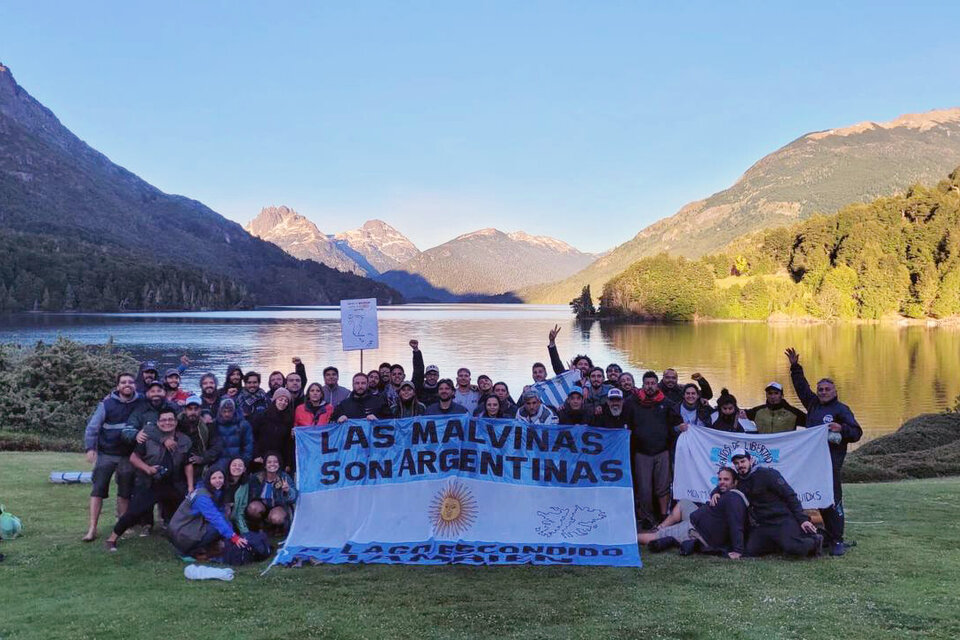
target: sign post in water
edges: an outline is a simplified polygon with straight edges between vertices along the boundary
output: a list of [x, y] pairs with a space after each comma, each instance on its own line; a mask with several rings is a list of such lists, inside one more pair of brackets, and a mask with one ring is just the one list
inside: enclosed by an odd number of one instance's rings
[[363, 349], [377, 349], [379, 345], [379, 336], [376, 298], [341, 300], [340, 304], [341, 320], [342, 346], [344, 351], [360, 350], [361, 360], [360, 366], [363, 371]]

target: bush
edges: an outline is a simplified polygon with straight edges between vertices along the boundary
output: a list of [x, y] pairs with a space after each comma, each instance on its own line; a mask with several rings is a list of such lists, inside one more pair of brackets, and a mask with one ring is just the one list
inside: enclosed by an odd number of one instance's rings
[[898, 431], [868, 442], [852, 452], [848, 457], [844, 469], [844, 480], [851, 482], [869, 482], [960, 475], [960, 414], [954, 413], [918, 415], [904, 423]]
[[0, 429], [9, 435], [0, 439], [0, 447], [20, 448], [12, 443], [36, 442], [38, 438], [56, 439], [61, 443], [66, 439], [74, 438], [81, 449], [81, 436], [85, 423], [96, 404], [114, 388], [116, 374], [122, 371], [137, 372], [137, 362], [127, 353], [116, 349], [111, 341], [104, 345], [89, 346], [60, 337], [52, 345], [39, 342], [34, 346], [26, 348], [10, 344], [0, 345], [0, 388], [5, 389], [0, 399]]

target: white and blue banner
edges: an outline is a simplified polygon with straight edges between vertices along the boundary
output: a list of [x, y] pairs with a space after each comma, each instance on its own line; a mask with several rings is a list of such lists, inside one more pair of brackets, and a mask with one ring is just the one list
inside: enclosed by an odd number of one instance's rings
[[538, 383], [534, 383], [531, 387], [539, 396], [542, 402], [550, 407], [557, 408], [561, 407], [572, 390], [582, 390], [579, 385], [582, 375], [580, 371], [576, 369], [572, 369], [561, 374], [555, 377]]
[[321, 427], [295, 429], [299, 497], [289, 537], [274, 563], [288, 564], [298, 559], [335, 563], [471, 564], [476, 565], [523, 564], [599, 565], [640, 567], [629, 460], [629, 431], [576, 426], [537, 426], [510, 420], [492, 420], [459, 416], [427, 416], [385, 421], [352, 421]]
[[730, 466], [729, 457], [733, 450], [743, 446], [757, 464], [777, 469], [794, 490], [805, 509], [828, 507], [834, 503], [831, 461], [828, 444], [828, 429], [825, 425], [811, 428], [774, 434], [754, 434], [734, 433], [699, 427], [691, 427], [679, 436], [676, 447], [673, 490], [675, 498], [703, 502], [708, 501], [710, 493], [717, 483], [717, 472], [721, 466]]

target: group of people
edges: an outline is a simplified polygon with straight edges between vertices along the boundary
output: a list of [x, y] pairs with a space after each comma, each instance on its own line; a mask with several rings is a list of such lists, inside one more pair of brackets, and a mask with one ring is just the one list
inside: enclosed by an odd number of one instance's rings
[[[294, 428], [338, 422], [455, 414], [515, 420], [538, 425], [567, 424], [629, 430], [636, 515], [641, 531], [638, 541], [659, 550], [679, 543], [682, 553], [700, 550], [724, 553], [733, 558], [776, 551], [810, 556], [826, 545], [835, 556], [844, 554], [844, 525], [840, 473], [848, 443], [859, 441], [862, 431], [849, 407], [839, 402], [833, 381], [823, 378], [812, 391], [793, 348], [787, 350], [793, 386], [806, 411], [788, 404], [777, 381], [767, 385], [765, 404], [744, 410], [725, 388], [712, 406], [713, 391], [706, 378], [694, 372], [691, 383], [681, 384], [675, 369], [641, 374], [639, 387], [633, 375], [614, 363], [602, 370], [587, 355], [578, 355], [565, 365], [556, 348], [557, 326], [548, 333], [548, 353], [554, 374], [575, 377], [576, 383], [559, 407], [545, 404], [540, 388], [549, 378], [545, 364], [533, 363], [530, 382], [515, 401], [507, 384], [482, 374], [474, 380], [469, 368], [458, 368], [455, 378], [442, 378], [436, 365], [425, 366], [418, 340], [411, 340], [412, 374], [408, 379], [403, 365], [384, 362], [375, 370], [353, 374], [350, 390], [339, 385], [339, 370], [331, 365], [322, 370], [323, 382], [308, 383], [305, 365], [294, 357], [292, 372], [272, 371], [264, 389], [260, 373], [229, 365], [222, 386], [213, 372], [201, 375], [199, 394], [181, 389], [180, 378], [190, 362], [184, 355], [179, 366], [161, 373], [156, 362], [144, 362], [137, 373], [119, 373], [114, 390], [100, 402], [85, 429], [84, 446], [93, 468], [88, 530], [83, 541], [96, 540], [99, 519], [112, 477], [116, 477], [118, 519], [105, 545], [113, 552], [121, 535], [138, 524], [142, 535], [149, 535], [158, 506], [172, 544], [185, 556], [208, 556], [229, 547], [246, 548], [250, 531], [283, 533], [290, 524], [296, 502]], [[678, 436], [692, 426], [731, 431], [780, 432], [823, 424], [829, 428], [835, 504], [822, 511], [823, 535], [810, 523], [792, 489], [775, 470], [756, 466], [748, 454], [731, 456], [731, 466], [718, 470], [718, 484], [709, 503], [699, 506], [682, 500], [671, 505], [672, 458]]]

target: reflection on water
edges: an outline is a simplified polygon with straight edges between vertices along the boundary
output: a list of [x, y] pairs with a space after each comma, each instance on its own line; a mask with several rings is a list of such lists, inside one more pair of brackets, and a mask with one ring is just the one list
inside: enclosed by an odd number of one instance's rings
[[[443, 375], [453, 377], [458, 366], [470, 367], [475, 378], [481, 372], [508, 383], [515, 396], [530, 379], [530, 365], [537, 360], [547, 362], [547, 331], [557, 322], [563, 327], [557, 342], [563, 357], [587, 352], [602, 367], [612, 361], [637, 374], [647, 369], [677, 368], [683, 381], [697, 370], [710, 380], [716, 392], [727, 385], [744, 407], [761, 402], [765, 385], [773, 379], [783, 382], [790, 400], [797, 401], [789, 384], [785, 347], [796, 346], [811, 382], [824, 375], [835, 379], [842, 399], [852, 406], [869, 438], [896, 429], [907, 417], [948, 407], [960, 391], [960, 330], [941, 328], [858, 325], [770, 326], [753, 322], [666, 326], [576, 323], [565, 306], [445, 304], [380, 308], [380, 349], [364, 352], [364, 369], [374, 369], [381, 361], [400, 362], [411, 372], [410, 338], [419, 339], [427, 364], [438, 364]], [[349, 374], [359, 369], [360, 353], [341, 351], [338, 307], [296, 307], [253, 311], [152, 314], [49, 314], [0, 317], [0, 340], [24, 343], [55, 339], [58, 333], [84, 342], [99, 343], [111, 338], [140, 358], [158, 358], [163, 365], [174, 365], [180, 353], [188, 353], [195, 363], [183, 378], [186, 388], [196, 388], [200, 373], [210, 370], [222, 375], [230, 362], [266, 374], [273, 370], [291, 371], [293, 355], [303, 358], [310, 378], [318, 381], [324, 365], [338, 365], [348, 385]]]

